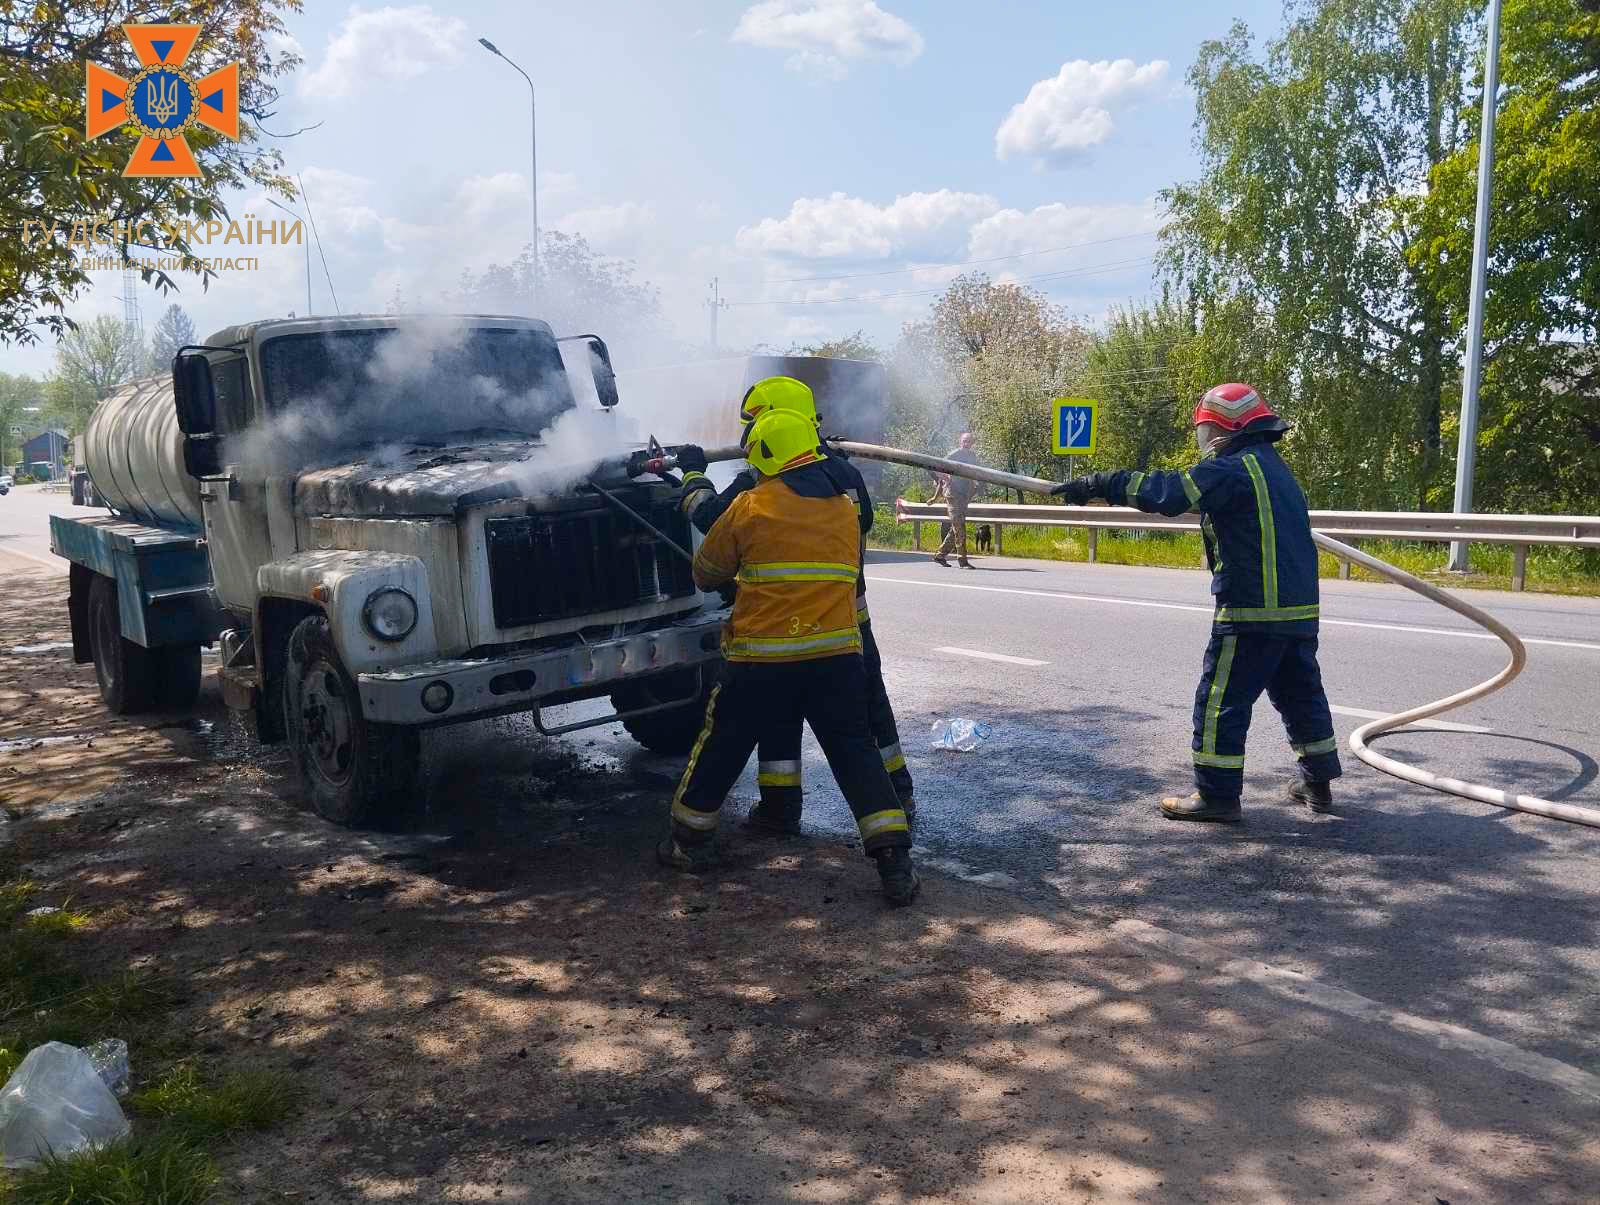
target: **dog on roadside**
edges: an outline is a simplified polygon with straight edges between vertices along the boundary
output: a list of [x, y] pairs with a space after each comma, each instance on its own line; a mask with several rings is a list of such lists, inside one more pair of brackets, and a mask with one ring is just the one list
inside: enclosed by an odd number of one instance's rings
[[991, 524], [985, 523], [977, 526], [975, 534], [975, 552], [991, 552], [993, 545], [993, 530]]

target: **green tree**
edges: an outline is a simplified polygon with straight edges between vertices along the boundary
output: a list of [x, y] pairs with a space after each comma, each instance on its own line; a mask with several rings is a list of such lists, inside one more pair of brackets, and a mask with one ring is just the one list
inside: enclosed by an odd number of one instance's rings
[[1045, 473], [1051, 462], [1049, 401], [1082, 377], [1093, 335], [1037, 291], [1017, 284], [996, 284], [983, 272], [958, 276], [932, 306], [927, 319], [907, 326], [902, 335], [907, 360], [923, 360], [927, 365], [919, 375], [945, 396], [928, 398], [930, 426], [948, 437], [952, 414], [976, 433], [980, 455], [1012, 472]]
[[24, 426], [25, 408], [39, 406], [42, 401], [42, 389], [39, 381], [27, 375], [0, 372], [0, 472], [11, 462], [11, 452], [20, 450], [20, 442], [12, 433], [12, 428]]
[[181, 346], [196, 344], [196, 332], [193, 322], [181, 305], [174, 303], [168, 305], [154, 325], [152, 332], [149, 356], [149, 370], [151, 374], [164, 375], [170, 372], [172, 360]]
[[1290, 6], [1288, 29], [1256, 56], [1247, 27], [1237, 22], [1225, 39], [1204, 43], [1188, 78], [1197, 96], [1196, 139], [1203, 167], [1201, 179], [1164, 192], [1171, 219], [1163, 232], [1165, 270], [1194, 299], [1270, 322], [1274, 360], [1294, 366], [1276, 400], [1317, 430], [1323, 449], [1340, 463], [1324, 465], [1325, 480], [1364, 490], [1360, 504], [1426, 504], [1443, 474], [1442, 400], [1455, 389], [1460, 332], [1441, 296], [1437, 271], [1408, 252], [1423, 227], [1435, 171], [1468, 143], [1471, 102], [1467, 66], [1481, 31], [1477, 4], [1464, 0], [1303, 0]]
[[[269, 48], [283, 31], [282, 14], [300, 10], [300, 0], [176, 0], [172, 3], [105, 4], [102, 0], [55, 0], [49, 3], [4, 3], [0, 9], [0, 184], [0, 336], [0, 342], [34, 341], [43, 327], [59, 335], [71, 325], [63, 310], [90, 282], [69, 239], [74, 220], [141, 221], [226, 219], [225, 196], [250, 183], [292, 196], [277, 151], [261, 149], [262, 125], [277, 97], [272, 81], [300, 62], [293, 54]], [[140, 69], [121, 27], [128, 21], [196, 23], [204, 27], [185, 70], [198, 77], [230, 61], [240, 61], [241, 121], [238, 141], [200, 126], [185, 135], [204, 173], [199, 179], [128, 177], [121, 174], [136, 140], [127, 129], [91, 141], [85, 140], [85, 61], [97, 63], [128, 79]], [[163, 292], [177, 285], [165, 272], [147, 268], [142, 274]], [[24, 222], [57, 222], [53, 237], [29, 227], [31, 237], [23, 238]], [[183, 238], [162, 245], [181, 256], [193, 249]], [[117, 250], [98, 244], [101, 254]]]
[[884, 358], [882, 350], [860, 329], [851, 334], [806, 345], [792, 345], [788, 354], [797, 355], [872, 361], [879, 361]]
[[1101, 402], [1096, 465], [1147, 469], [1184, 448], [1194, 391], [1182, 388], [1178, 351], [1193, 335], [1193, 317], [1188, 308], [1164, 296], [1158, 303], [1112, 308], [1106, 328], [1087, 350], [1084, 375], [1075, 388]]
[[[620, 368], [651, 362], [665, 349], [678, 350], [662, 319], [658, 288], [638, 278], [634, 262], [604, 255], [594, 250], [583, 237], [547, 230], [541, 232], [541, 286], [537, 305], [533, 299], [531, 254], [527, 248], [509, 264], [492, 264], [480, 273], [464, 272], [450, 301], [467, 311], [525, 313], [548, 321], [559, 336], [595, 332], [607, 341]], [[397, 294], [390, 302], [391, 308], [406, 306], [407, 300]]]
[[[1600, 0], [1507, 0], [1503, 12], [1500, 62], [1502, 97], [1497, 111], [1490, 267], [1485, 310], [1485, 354], [1476, 503], [1505, 510], [1573, 510], [1591, 513], [1600, 508], [1600, 278]], [[1479, 101], [1473, 102], [1473, 139], [1435, 169], [1421, 234], [1410, 247], [1417, 269], [1433, 277], [1453, 323], [1466, 323], [1477, 179]], [[1481, 98], [1482, 62], [1474, 83]]]
[[56, 370], [46, 383], [46, 407], [51, 416], [64, 425], [73, 437], [81, 435], [94, 408], [118, 385], [137, 376], [147, 363], [146, 353], [139, 338], [120, 321], [108, 315], [101, 315], [90, 322], [77, 325], [65, 333], [58, 346]]

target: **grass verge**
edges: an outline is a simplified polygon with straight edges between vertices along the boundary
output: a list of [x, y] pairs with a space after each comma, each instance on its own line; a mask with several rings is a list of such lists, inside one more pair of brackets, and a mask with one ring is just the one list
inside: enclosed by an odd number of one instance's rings
[[[1472, 572], [1458, 575], [1447, 570], [1448, 545], [1376, 539], [1348, 541], [1359, 549], [1425, 579], [1450, 587], [1510, 590], [1514, 549], [1503, 545], [1474, 545], [1471, 552]], [[1097, 561], [1110, 564], [1199, 569], [1204, 561], [1199, 534], [1105, 530], [1097, 532]], [[1529, 591], [1600, 597], [1600, 551], [1535, 545], [1529, 549], [1525, 584]], [[1074, 562], [1088, 561], [1088, 533], [1087, 529], [1008, 526], [1003, 531], [1004, 555], [1025, 558]], [[911, 523], [896, 523], [891, 509], [879, 508], [868, 545], [887, 550], [910, 550], [915, 546]], [[930, 520], [923, 525], [923, 550], [931, 552], [938, 546], [939, 525]], [[1319, 553], [1319, 574], [1326, 578], [1338, 577], [1338, 561], [1328, 553]], [[1387, 580], [1356, 565], [1351, 572], [1352, 580]], [[969, 522], [969, 542], [977, 523]]]
[[51, 1040], [81, 1047], [106, 1036], [127, 1039], [135, 1072], [148, 1072], [148, 1083], [123, 1102], [135, 1120], [132, 1137], [99, 1149], [48, 1158], [28, 1170], [0, 1171], [0, 1205], [148, 1205], [199, 1205], [213, 1199], [221, 1180], [208, 1148], [235, 1133], [264, 1130], [295, 1114], [302, 1095], [291, 1077], [273, 1070], [235, 1067], [208, 1077], [185, 1053], [184, 1039], [168, 1019], [176, 998], [170, 981], [137, 974], [89, 978], [72, 946], [93, 925], [92, 918], [69, 907], [32, 914], [35, 895], [32, 885], [0, 869], [0, 1084], [9, 1077], [29, 1050]]

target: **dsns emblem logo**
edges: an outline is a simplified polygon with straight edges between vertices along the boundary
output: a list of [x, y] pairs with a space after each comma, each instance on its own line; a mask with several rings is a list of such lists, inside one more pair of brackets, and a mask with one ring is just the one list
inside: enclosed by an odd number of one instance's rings
[[122, 175], [129, 176], [195, 177], [203, 175], [184, 135], [198, 123], [236, 140], [239, 134], [239, 63], [233, 62], [197, 79], [183, 69], [200, 32], [200, 25], [156, 24], [124, 24], [123, 29], [143, 69], [129, 81], [93, 63], [86, 63], [86, 137], [93, 140], [131, 122], [142, 135]]

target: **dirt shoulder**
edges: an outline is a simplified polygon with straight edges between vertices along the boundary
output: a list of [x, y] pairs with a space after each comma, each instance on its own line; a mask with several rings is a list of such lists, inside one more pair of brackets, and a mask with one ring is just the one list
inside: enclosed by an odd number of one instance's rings
[[580, 744], [510, 742], [486, 757], [482, 740], [429, 737], [426, 807], [385, 834], [344, 833], [301, 811], [284, 794], [282, 756], [263, 752], [225, 716], [209, 687], [197, 716], [114, 720], [99, 709], [90, 669], [70, 667], [70, 649], [12, 652], [65, 640], [64, 581], [6, 562], [0, 659], [0, 855], [23, 864], [51, 904], [65, 900], [104, 919], [91, 940], [99, 964], [171, 976], [196, 1048], [221, 1060], [241, 1053], [295, 1070], [310, 1093], [301, 1119], [223, 1154], [231, 1192], [247, 1201], [1270, 1201], [1583, 1201], [1600, 1173], [1597, 1108], [1566, 1093], [1262, 991], [1176, 956], [1120, 943], [1099, 924], [936, 875], [916, 908], [885, 911], [865, 859], [835, 843], [733, 841], [729, 868], [701, 881], [665, 875], [648, 858], [670, 780], [660, 763], [590, 764]]

